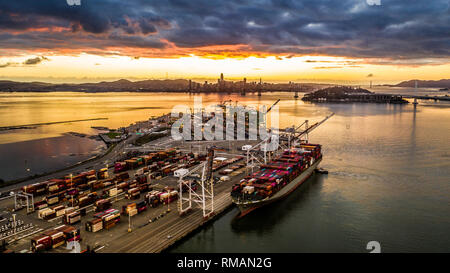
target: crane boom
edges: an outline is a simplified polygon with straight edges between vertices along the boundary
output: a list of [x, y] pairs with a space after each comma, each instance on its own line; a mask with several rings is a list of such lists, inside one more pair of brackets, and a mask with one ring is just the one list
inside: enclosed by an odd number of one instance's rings
[[266, 113], [270, 112], [273, 107], [281, 100], [279, 98], [276, 102], [269, 107]]
[[334, 115], [336, 113], [332, 113], [329, 115], [319, 122], [318, 122], [307, 128], [303, 131], [296, 134], [295, 137], [297, 138], [301, 137], [301, 136], [309, 133], [315, 129], [326, 121]]
[[219, 148], [215, 146], [209, 146], [207, 149], [207, 159], [205, 168], [205, 180], [203, 181], [210, 182], [212, 178], [212, 176], [213, 160], [215, 155], [215, 151], [227, 151], [227, 149], [221, 148]]

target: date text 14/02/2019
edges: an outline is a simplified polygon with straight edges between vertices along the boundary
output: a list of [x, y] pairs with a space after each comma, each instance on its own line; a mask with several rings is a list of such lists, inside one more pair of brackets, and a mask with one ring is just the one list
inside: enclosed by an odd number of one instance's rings
[[179, 259], [177, 262], [177, 268], [203, 268], [204, 270], [208, 270], [212, 267], [231, 268], [269, 268], [272, 266], [271, 262], [271, 258], [221, 258], [221, 262], [214, 262], [210, 259], [189, 259], [186, 257], [183, 259]]

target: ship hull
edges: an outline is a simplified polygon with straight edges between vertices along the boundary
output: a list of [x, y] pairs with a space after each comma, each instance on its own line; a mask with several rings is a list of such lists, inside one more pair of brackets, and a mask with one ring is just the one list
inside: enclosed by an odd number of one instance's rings
[[313, 173], [320, 163], [323, 157], [318, 158], [311, 166], [304, 171], [292, 181], [272, 196], [268, 198], [258, 201], [241, 202], [236, 200], [232, 200], [238, 207], [240, 211], [240, 215], [238, 217], [240, 218], [257, 209], [264, 206], [277, 201], [285, 197], [291, 193], [306, 181]]

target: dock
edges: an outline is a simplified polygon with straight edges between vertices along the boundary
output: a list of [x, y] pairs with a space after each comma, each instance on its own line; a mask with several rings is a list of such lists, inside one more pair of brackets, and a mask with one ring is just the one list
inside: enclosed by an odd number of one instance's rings
[[[82, 240], [80, 244], [82, 250], [90, 249], [100, 253], [159, 253], [165, 251], [178, 242], [189, 236], [206, 225], [218, 219], [224, 212], [233, 207], [230, 195], [230, 188], [248, 173], [245, 166], [236, 175], [230, 176], [230, 180], [218, 182], [214, 185], [214, 213], [207, 218], [203, 218], [203, 210], [193, 202], [192, 210], [180, 216], [177, 201], [168, 204], [161, 204], [154, 208], [148, 207], [146, 211], [131, 217], [122, 214], [120, 222], [110, 229], [104, 229], [94, 233], [85, 230], [85, 225], [94, 216], [93, 205], [86, 207], [86, 215], [82, 217], [80, 222], [71, 225], [74, 227], [80, 229]], [[9, 244], [9, 248], [17, 252], [30, 251], [30, 239], [47, 230], [63, 224], [62, 218], [56, 218], [49, 220], [38, 219], [36, 211], [29, 214], [23, 209], [16, 212], [9, 212], [5, 217], [9, 218], [14, 213], [16, 214], [16, 219], [20, 219], [27, 224], [32, 223], [33, 227], [30, 231], [30, 235], [20, 236]], [[150, 181], [155, 188], [172, 187], [178, 189], [178, 178], [170, 175], [159, 179]], [[122, 195], [117, 198], [111, 197], [112, 207], [119, 210], [125, 205], [143, 200], [143, 195], [137, 200], [128, 200]], [[5, 213], [13, 203], [13, 197], [5, 200], [0, 200], [0, 206]], [[65, 253], [70, 252], [64, 245], [57, 248], [45, 251], [51, 253]], [[236, 151], [245, 141], [240, 141], [231, 148]], [[181, 149], [189, 150], [192, 144], [185, 143]], [[130, 177], [134, 176], [138, 169], [129, 171]], [[219, 177], [219, 170], [212, 173], [215, 177]], [[227, 158], [235, 157], [239, 153], [235, 152]], [[158, 140], [159, 146], [168, 141]], [[115, 176], [110, 168], [110, 177]], [[203, 150], [206, 145], [198, 145]], [[229, 142], [222, 145], [229, 147]], [[130, 225], [132, 232], [127, 232]], [[221, 157], [226, 155], [218, 153]], [[179, 144], [174, 142], [170, 144]]]
[[221, 215], [225, 211], [233, 205], [230, 196], [228, 186], [227, 189], [220, 192], [215, 199], [215, 214], [207, 219], [203, 218], [201, 209], [195, 209], [186, 215], [180, 217], [175, 209], [165, 216], [161, 222], [150, 223], [146, 226], [139, 229], [110, 244], [99, 252], [136, 253], [160, 253], [208, 223], [213, 221]]
[[4, 126], [0, 127], [0, 131], [4, 131], [18, 129], [27, 129], [36, 127], [40, 126], [49, 125], [59, 124], [70, 123], [88, 121], [95, 121], [102, 120], [106, 120], [109, 118], [92, 118], [88, 119], [80, 119], [76, 120], [58, 121], [52, 122], [38, 123], [30, 124], [18, 125]]

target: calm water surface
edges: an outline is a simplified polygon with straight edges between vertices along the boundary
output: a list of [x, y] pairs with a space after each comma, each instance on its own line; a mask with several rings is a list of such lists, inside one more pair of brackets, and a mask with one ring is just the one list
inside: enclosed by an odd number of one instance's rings
[[[310, 135], [311, 142], [322, 144], [324, 153], [323, 167], [329, 170], [329, 175], [315, 175], [304, 185], [285, 199], [266, 208], [258, 210], [239, 221], [233, 221], [238, 209], [231, 210], [212, 224], [171, 250], [175, 252], [366, 252], [366, 243], [375, 239], [381, 243], [382, 251], [390, 252], [449, 251], [450, 247], [450, 147], [450, 103], [422, 101], [415, 109], [412, 105], [362, 104], [306, 104], [285, 93], [270, 93], [259, 97], [250, 94], [245, 97], [209, 95], [203, 97], [204, 104], [230, 99], [245, 103], [270, 105], [279, 97], [280, 125], [284, 127], [308, 119], [312, 122], [317, 121], [333, 111], [337, 114]], [[99, 133], [90, 126], [105, 126], [113, 128], [127, 125], [132, 122], [169, 112], [175, 104], [192, 104], [194, 97], [187, 94], [150, 94], [120, 93], [84, 94], [67, 92], [43, 94], [0, 93], [0, 126], [90, 118], [105, 117], [109, 120], [83, 122], [44, 126], [29, 130], [16, 130], [0, 134], [0, 159], [2, 164], [9, 161], [22, 163], [24, 157], [28, 157], [27, 163], [34, 161], [51, 165], [52, 156], [59, 156], [60, 161], [71, 157], [60, 154], [74, 153], [81, 157], [90, 156], [89, 151], [98, 149], [102, 144], [92, 140], [62, 136], [66, 132], [72, 131], [90, 134]], [[2, 165], [0, 178], [14, 173], [14, 163], [7, 168]], [[62, 138], [66, 139], [55, 148], [52, 142]], [[47, 148], [42, 148], [45, 142], [52, 144]]]
[[[312, 106], [321, 113], [326, 110], [337, 112], [335, 116], [311, 134], [311, 142], [323, 144], [324, 158], [321, 166], [329, 170], [329, 175], [315, 175], [304, 185], [284, 200], [255, 212], [238, 221], [232, 219], [239, 213], [236, 208], [186, 241], [170, 250], [174, 252], [367, 252], [366, 247], [368, 241], [379, 241], [384, 252], [449, 252], [450, 245], [450, 105], [442, 103], [420, 104], [415, 111], [413, 105], [353, 104], [333, 104]], [[294, 103], [290, 115], [294, 116], [301, 111], [295, 108], [310, 107]]]

